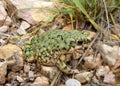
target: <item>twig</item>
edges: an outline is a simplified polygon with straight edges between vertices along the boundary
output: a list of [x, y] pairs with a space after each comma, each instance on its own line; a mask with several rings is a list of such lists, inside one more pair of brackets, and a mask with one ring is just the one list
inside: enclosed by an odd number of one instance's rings
[[120, 41], [113, 41], [111, 42], [106, 42], [104, 43], [111, 46], [115, 45], [113, 46], [117, 45], [120, 46]]
[[1, 33], [0, 31], [0, 37], [3, 36], [10, 37], [10, 35], [5, 33]]
[[19, 27], [20, 23], [20, 21], [18, 21], [17, 13], [16, 12], [17, 8], [14, 6], [10, 0], [4, 0], [5, 4], [6, 2], [6, 7], [7, 13], [10, 17], [11, 18], [13, 23], [14, 23], [16, 27]]
[[51, 83], [50, 86], [57, 86], [55, 84], [58, 82], [59, 76], [60, 78], [62, 73], [59, 69], [58, 71]]
[[109, 35], [109, 32], [111, 34], [111, 31], [109, 30], [110, 28], [110, 23], [108, 15], [108, 10], [107, 9], [106, 2], [107, 1], [103, 0], [104, 5], [106, 14], [107, 22], [108, 28], [107, 26], [108, 33], [108, 38], [109, 36], [111, 40], [111, 35]]
[[110, 12], [110, 16], [115, 28], [114, 27], [114, 31], [112, 28], [112, 32], [115, 33], [120, 39], [120, 32], [117, 30], [119, 30], [116, 25], [115, 19], [113, 17], [111, 13]]
[[76, 66], [76, 67], [80, 64], [83, 59], [87, 54], [89, 50], [98, 37], [100, 33], [101, 32], [97, 33], [97, 34], [93, 40], [90, 44], [85, 52], [82, 56], [77, 65]]
[[6, 15], [4, 20], [1, 26], [3, 26], [5, 23], [8, 16], [9, 15]]
[[108, 27], [108, 30], [110, 28], [109, 17], [108, 16], [108, 12], [105, 0], [103, 0], [103, 1], [105, 8], [106, 15]]

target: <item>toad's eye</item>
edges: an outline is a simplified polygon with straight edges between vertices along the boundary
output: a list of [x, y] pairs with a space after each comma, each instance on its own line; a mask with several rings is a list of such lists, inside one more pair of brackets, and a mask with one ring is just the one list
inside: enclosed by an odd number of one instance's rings
[[78, 40], [77, 43], [77, 45], [82, 45], [83, 43], [83, 41], [82, 40]]

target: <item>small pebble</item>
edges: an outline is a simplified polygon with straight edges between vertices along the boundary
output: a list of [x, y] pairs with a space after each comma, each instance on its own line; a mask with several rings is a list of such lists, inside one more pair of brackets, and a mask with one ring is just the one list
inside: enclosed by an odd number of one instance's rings
[[17, 81], [21, 83], [22, 81], [23, 83], [23, 80], [20, 76], [16, 76]]
[[34, 78], [34, 72], [33, 71], [29, 71], [28, 76], [30, 81], [34, 81], [35, 76]]
[[34, 72], [33, 71], [29, 71], [28, 76], [30, 77], [28, 78], [34, 77]]
[[4, 33], [5, 32], [10, 28], [7, 26], [3, 26], [1, 27], [0, 28], [0, 32]]
[[83, 83], [90, 82], [92, 75], [93, 77], [93, 72], [91, 70], [90, 72], [86, 71], [81, 71], [81, 72], [75, 75], [75, 79], [76, 79], [81, 83]]
[[81, 86], [81, 84], [78, 80], [74, 79], [68, 79], [65, 84], [65, 86]]
[[27, 73], [30, 71], [30, 66], [28, 65], [24, 65], [24, 72]]

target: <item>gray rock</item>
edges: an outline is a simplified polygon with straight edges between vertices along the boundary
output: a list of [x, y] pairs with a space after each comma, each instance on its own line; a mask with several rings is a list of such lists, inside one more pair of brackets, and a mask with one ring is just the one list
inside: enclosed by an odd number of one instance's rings
[[[15, 5], [19, 11], [18, 12], [18, 17], [22, 18], [22, 19], [27, 21], [29, 23], [33, 25], [40, 22], [41, 21], [48, 21], [49, 18], [54, 15], [54, 13], [50, 11], [43, 9], [46, 8], [53, 8], [57, 5], [53, 2], [48, 1], [50, 2], [42, 0], [33, 0], [35, 1], [31, 0], [10, 0], [12, 3], [13, 4]], [[33, 8], [41, 8], [39, 9], [31, 9]], [[25, 9], [26, 8], [32, 8], [30, 9]], [[26, 10], [19, 10], [20, 9], [24, 9]]]
[[118, 48], [109, 46], [105, 44], [101, 43], [99, 43], [97, 44], [98, 48], [99, 51], [102, 56], [104, 62], [110, 66], [113, 66], [115, 64], [118, 57], [118, 52], [119, 54]]
[[21, 76], [16, 76], [16, 80], [21, 83], [24, 81], [23, 78], [19, 77]]
[[1, 26], [0, 28], [0, 32], [4, 33], [5, 32], [10, 28], [7, 26]]
[[22, 26], [21, 28], [17, 30], [17, 32], [19, 35], [23, 35], [27, 33], [26, 32], [24, 28]]
[[24, 21], [23, 20], [20, 26], [18, 30], [17, 28], [17, 32], [19, 35], [23, 35], [27, 33], [26, 32], [25, 30], [30, 27], [30, 24]]

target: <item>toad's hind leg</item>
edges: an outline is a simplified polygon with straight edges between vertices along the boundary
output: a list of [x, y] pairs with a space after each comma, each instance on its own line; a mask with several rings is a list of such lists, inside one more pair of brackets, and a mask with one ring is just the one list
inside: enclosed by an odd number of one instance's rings
[[59, 69], [63, 72], [67, 74], [71, 74], [72, 72], [72, 71], [65, 63], [65, 62], [59, 59], [57, 62], [57, 64], [56, 64]]

